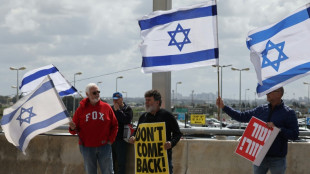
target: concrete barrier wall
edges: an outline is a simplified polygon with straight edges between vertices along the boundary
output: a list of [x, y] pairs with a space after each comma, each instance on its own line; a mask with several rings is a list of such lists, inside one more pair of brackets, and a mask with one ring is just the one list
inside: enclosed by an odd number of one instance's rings
[[[49, 136], [41, 135], [34, 138], [30, 143], [26, 151], [27, 155], [23, 155], [20, 151], [6, 140], [4, 134], [0, 134], [0, 174], [59, 174], [84, 174], [83, 160], [78, 148], [78, 138], [75, 136]], [[173, 150], [174, 174], [217, 174], [221, 173], [226, 174], [247, 174], [252, 173], [252, 167], [251, 162], [233, 153], [236, 147], [238, 142], [225, 140], [181, 140]], [[310, 143], [289, 143], [289, 150], [287, 160], [288, 166], [286, 174], [305, 174], [310, 173], [309, 167], [310, 165]], [[128, 144], [130, 149], [128, 157], [128, 163], [127, 168], [130, 174], [134, 174], [134, 150], [133, 145]]]

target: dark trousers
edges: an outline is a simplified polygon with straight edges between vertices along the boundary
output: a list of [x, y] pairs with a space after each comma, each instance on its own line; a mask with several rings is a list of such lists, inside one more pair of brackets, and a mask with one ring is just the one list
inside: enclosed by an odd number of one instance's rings
[[112, 146], [113, 158], [113, 162], [114, 170], [115, 174], [126, 174], [126, 163], [128, 148], [128, 143], [123, 140], [117, 139], [116, 139]]

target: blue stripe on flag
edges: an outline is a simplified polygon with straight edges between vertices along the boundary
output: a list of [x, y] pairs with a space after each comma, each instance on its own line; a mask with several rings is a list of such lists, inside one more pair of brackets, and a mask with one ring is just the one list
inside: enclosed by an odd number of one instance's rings
[[202, 17], [212, 16], [217, 15], [217, 12], [216, 5], [214, 5], [210, 6], [192, 9], [182, 11], [178, 11], [173, 13], [161, 15], [150, 19], [140, 20], [139, 23], [141, 30], [145, 30], [153, 27], [159, 25], [161, 25], [175, 21], [190, 19], [192, 19]]
[[22, 151], [22, 150], [24, 143], [25, 139], [32, 133], [37, 130], [42, 129], [60, 121], [68, 117], [69, 117], [69, 115], [67, 111], [66, 111], [59, 113], [52, 117], [48, 119], [41, 122], [36, 123], [29, 126], [24, 130], [19, 140], [19, 145], [21, 146], [17, 147]]
[[50, 80], [46, 82], [31, 95], [33, 96], [31, 96], [22, 104], [16, 109], [12, 112], [8, 114], [4, 115], [3, 116], [1, 120], [1, 125], [4, 125], [9, 123], [12, 119], [16, 113], [19, 109], [21, 107], [27, 102], [33, 98], [34, 97], [51, 89], [52, 88], [54, 88], [54, 85], [52, 81]]
[[255, 33], [247, 37], [251, 38], [251, 40], [247, 41], [247, 46], [249, 50], [251, 46], [263, 41], [264, 41], [275, 35], [279, 32], [285, 29], [304, 21], [308, 19], [309, 19], [309, 17], [310, 7], [306, 9], [292, 15], [286, 18], [278, 23], [272, 27], [268, 29]]
[[261, 93], [279, 84], [288, 80], [293, 77], [308, 73], [310, 70], [310, 62], [303, 64], [295, 67], [287, 71], [272, 77], [267, 79], [262, 82], [263, 84], [263, 86], [262, 86], [259, 84], [258, 83], [257, 89], [257, 93]]
[[59, 92], [59, 96], [62, 96], [60, 97], [72, 94], [78, 91], [72, 86], [70, 89], [63, 91]]
[[49, 74], [51, 74], [59, 71], [58, 70], [56, 67], [53, 67], [49, 69], [45, 69], [35, 72], [35, 73], [28, 76], [23, 79], [21, 84], [20, 88], [23, 88], [21, 87], [35, 80], [45, 76]]
[[200, 51], [199, 51], [191, 53], [176, 55], [161, 56], [149, 57], [143, 57], [142, 67], [162, 66], [167, 65], [171, 65], [184, 64], [191, 63], [208, 60], [213, 59], [217, 59], [219, 54], [219, 52], [218, 48], [213, 49]]

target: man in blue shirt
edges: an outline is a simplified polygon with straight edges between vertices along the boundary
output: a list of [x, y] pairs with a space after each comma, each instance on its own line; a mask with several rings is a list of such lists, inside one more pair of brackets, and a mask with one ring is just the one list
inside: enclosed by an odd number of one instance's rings
[[254, 109], [242, 112], [235, 110], [228, 106], [225, 106], [221, 98], [219, 97], [216, 102], [217, 106], [221, 108], [227, 114], [234, 119], [241, 122], [249, 122], [252, 117], [253, 116], [267, 123], [267, 127], [271, 128], [276, 127], [280, 129], [280, 131], [270, 148], [262, 162], [260, 166], [253, 165], [254, 174], [266, 174], [269, 169], [272, 174], [284, 174], [286, 167], [286, 159], [288, 143], [288, 139], [293, 140], [297, 139], [299, 134], [297, 118], [295, 112], [290, 108], [283, 103], [282, 97], [284, 93], [283, 87], [282, 87], [267, 94], [267, 101], [270, 103], [258, 107]]

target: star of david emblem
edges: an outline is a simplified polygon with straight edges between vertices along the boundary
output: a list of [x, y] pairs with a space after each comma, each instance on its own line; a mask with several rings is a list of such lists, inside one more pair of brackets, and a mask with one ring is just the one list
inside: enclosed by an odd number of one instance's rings
[[25, 122], [29, 124], [30, 124], [31, 118], [35, 116], [36, 116], [36, 114], [32, 112], [33, 107], [31, 107], [27, 109], [23, 108], [21, 108], [21, 110], [20, 115], [16, 118], [18, 119], [15, 119], [20, 121], [20, 127], [24, 121]]
[[[172, 46], [176, 45], [180, 52], [181, 51], [182, 51], [184, 44], [188, 44], [191, 43], [191, 42], [188, 37], [189, 31], [190, 33], [190, 28], [188, 29], [183, 29], [183, 27], [179, 24], [178, 23], [176, 30], [172, 31], [168, 31], [168, 33], [171, 38], [170, 42], [169, 42], [168, 46]], [[184, 37], [183, 41], [179, 42], [176, 39], [176, 35], [179, 33], [183, 33]]]
[[[264, 68], [270, 66], [276, 70], [277, 71], [278, 71], [280, 66], [280, 62], [284, 61], [285, 60], [289, 58], [284, 54], [283, 50], [285, 45], [285, 42], [280, 42], [282, 43], [275, 44], [269, 40], [266, 45], [266, 47], [264, 51], [262, 53], [263, 60], [262, 63], [262, 68]], [[278, 52], [278, 56], [276, 60], [272, 61], [271, 62], [270, 57], [268, 58], [267, 56], [269, 51], [273, 51], [274, 54], [274, 51]]]

